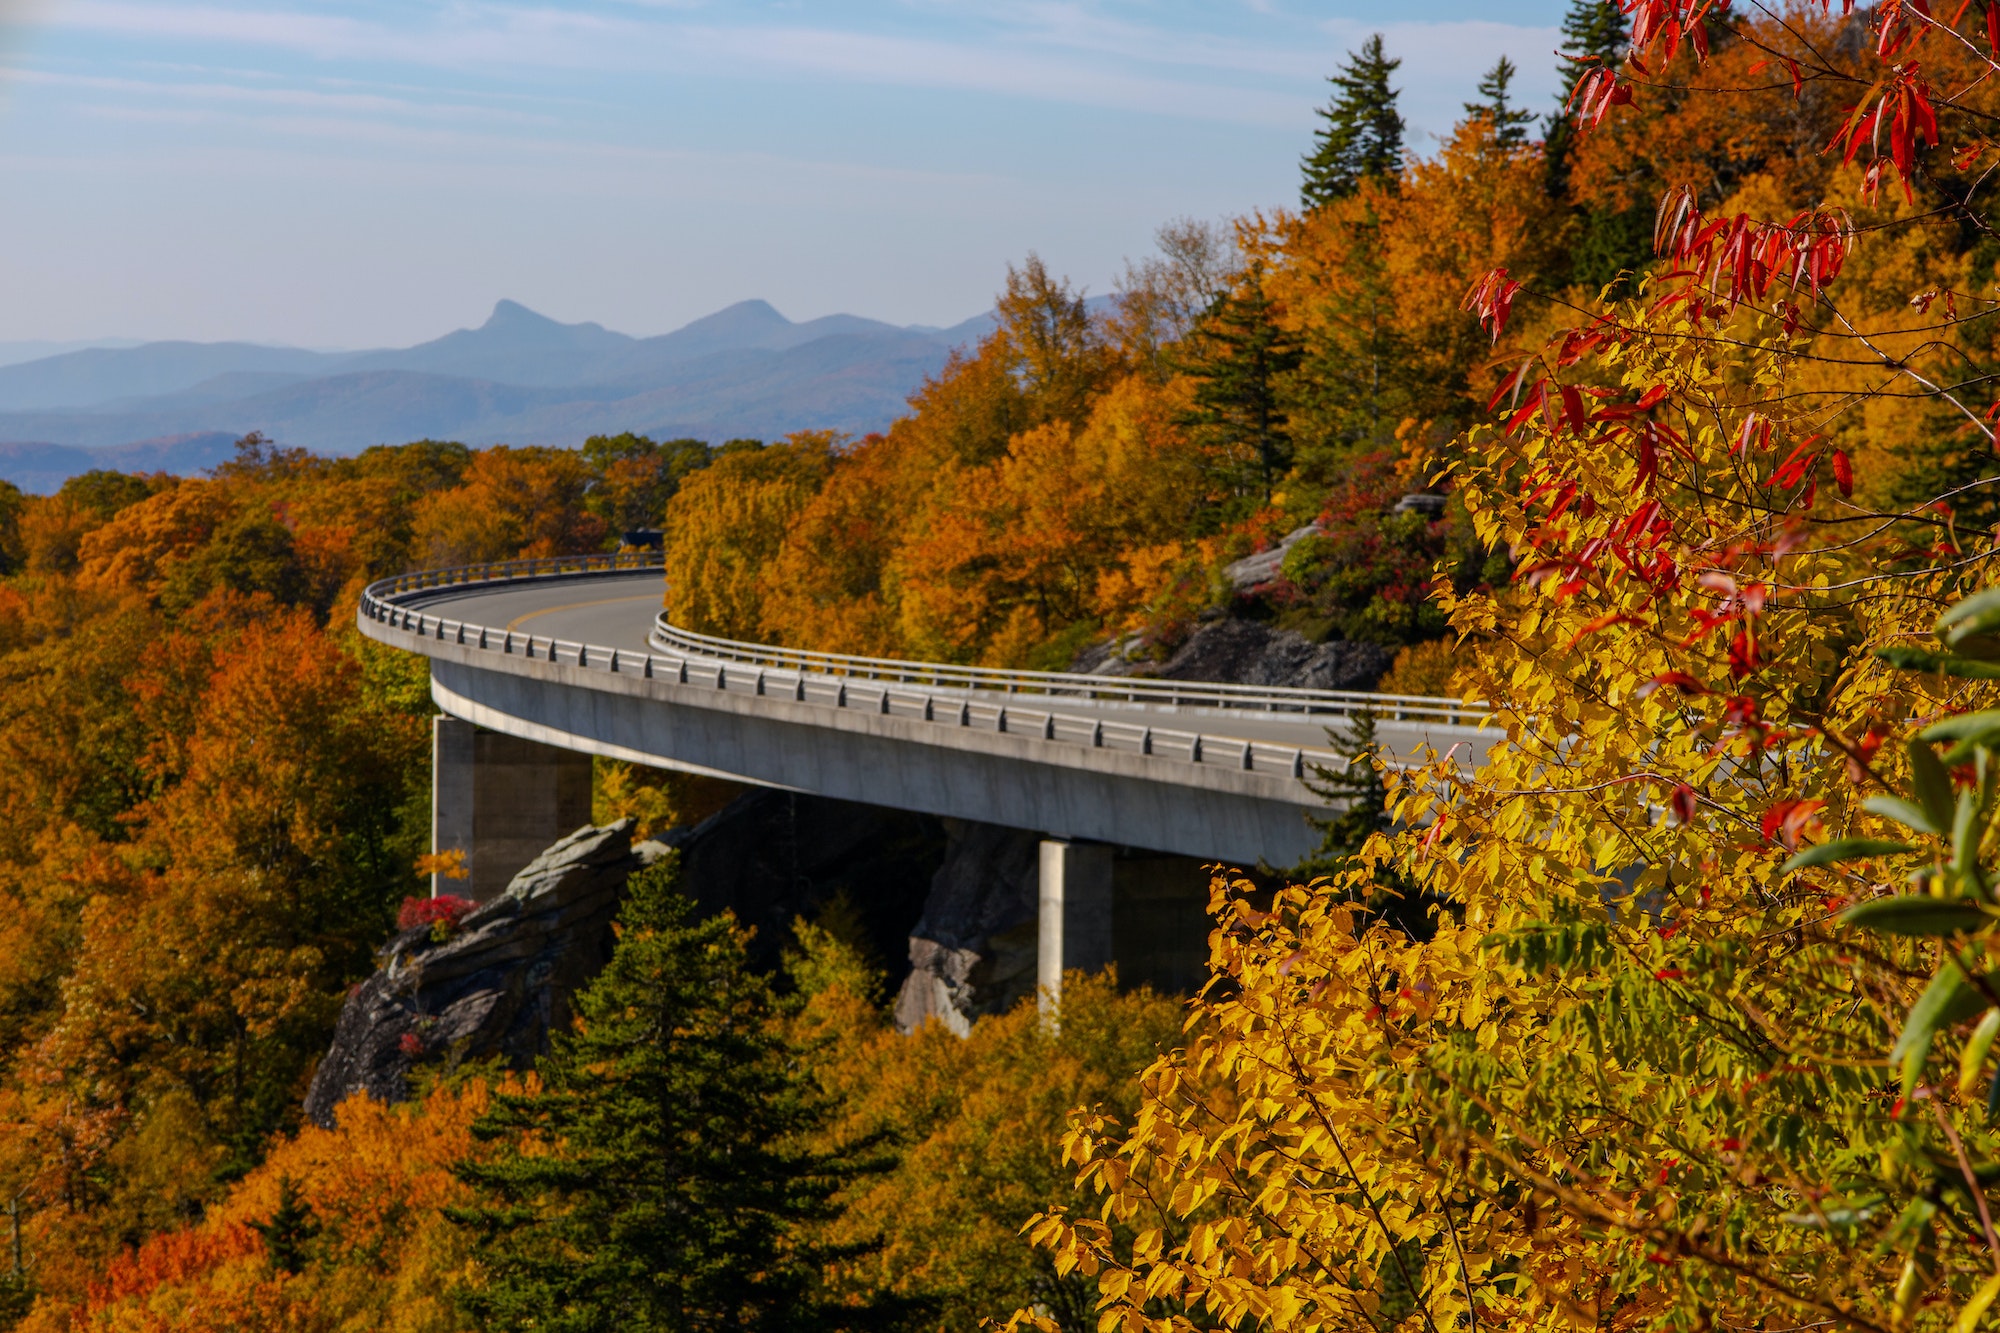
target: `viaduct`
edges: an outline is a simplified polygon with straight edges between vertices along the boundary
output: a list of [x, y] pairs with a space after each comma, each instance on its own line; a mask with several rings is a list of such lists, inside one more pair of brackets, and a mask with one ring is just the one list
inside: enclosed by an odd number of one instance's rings
[[1112, 847], [1119, 846], [1243, 865], [1296, 863], [1318, 842], [1305, 816], [1324, 802], [1305, 785], [1315, 766], [1340, 768], [1346, 760], [1329, 748], [1327, 727], [1366, 709], [1377, 717], [1377, 740], [1399, 758], [1427, 747], [1478, 762], [1491, 739], [1478, 709], [1443, 699], [987, 669], [802, 652], [706, 637], [672, 626], [664, 615], [661, 556], [645, 553], [507, 562], [398, 576], [367, 588], [358, 615], [364, 635], [428, 658], [435, 703], [433, 850], [463, 852], [474, 898], [490, 898], [549, 843], [590, 821], [590, 756], [599, 755], [792, 791], [1041, 832], [1038, 979], [1046, 995], [1056, 994], [1064, 970], [1111, 962]]

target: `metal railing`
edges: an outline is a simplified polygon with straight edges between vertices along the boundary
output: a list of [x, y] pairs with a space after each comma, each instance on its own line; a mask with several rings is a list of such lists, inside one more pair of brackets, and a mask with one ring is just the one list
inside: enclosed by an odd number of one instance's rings
[[[1345, 769], [1352, 759], [1329, 748], [1294, 746], [1157, 726], [1149, 722], [1067, 714], [1052, 706], [1065, 697], [1189, 708], [1219, 708], [1275, 714], [1349, 716], [1367, 710], [1386, 717], [1464, 726], [1485, 717], [1485, 709], [1448, 700], [1347, 692], [1173, 682], [1048, 672], [1020, 672], [787, 650], [700, 635], [674, 628], [659, 616], [646, 653], [592, 645], [431, 615], [400, 603], [424, 592], [662, 567], [660, 553], [644, 552], [517, 560], [413, 573], [379, 581], [363, 591], [359, 617], [429, 639], [493, 653], [738, 694], [771, 697], [945, 725], [1301, 778], [1316, 768]], [[1025, 702], [1024, 695], [1046, 701], [1047, 707]]]
[[796, 650], [717, 638], [672, 626], [662, 611], [648, 640], [662, 650], [842, 677], [927, 685], [936, 688], [1053, 696], [1192, 709], [1199, 708], [1349, 717], [1368, 711], [1380, 721], [1427, 721], [1450, 725], [1476, 725], [1488, 715], [1488, 708], [1440, 698], [1290, 687], [1272, 687], [1056, 672], [973, 667]]

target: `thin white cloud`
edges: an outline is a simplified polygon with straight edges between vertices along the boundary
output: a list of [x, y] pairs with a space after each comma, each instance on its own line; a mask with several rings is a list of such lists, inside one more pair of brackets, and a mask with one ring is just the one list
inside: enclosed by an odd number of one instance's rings
[[193, 82], [87, 75], [17, 66], [0, 68], [0, 77], [19, 84], [61, 87], [130, 95], [138, 99], [162, 99], [174, 102], [206, 102], [264, 107], [276, 106], [425, 119], [505, 121], [523, 124], [552, 124], [554, 117], [485, 105], [391, 96], [370, 92], [331, 92], [299, 87], [253, 87], [208, 81]]
[[[231, 8], [209, 4], [140, 4], [127, 0], [74, 0], [50, 17], [55, 24], [92, 31], [261, 47], [327, 62], [369, 61], [500, 72], [524, 69], [766, 77], [809, 75], [874, 86], [957, 90], [1227, 123], [1279, 127], [1300, 125], [1319, 90], [1318, 79], [1370, 26], [1334, 19], [1317, 24], [1319, 41], [1260, 42], [1105, 17], [1086, 6], [1049, 0], [983, 11], [974, 18], [985, 33], [919, 36], [851, 27], [690, 21], [683, 5], [605, 13], [537, 6], [459, 4], [396, 24], [345, 16]], [[1455, 75], [1493, 49], [1553, 45], [1552, 31], [1477, 22], [1384, 25], [1417, 64]]]

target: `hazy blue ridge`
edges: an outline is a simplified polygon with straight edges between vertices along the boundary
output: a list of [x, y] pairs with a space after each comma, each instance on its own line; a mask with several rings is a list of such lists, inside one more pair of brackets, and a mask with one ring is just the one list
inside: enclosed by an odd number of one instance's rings
[[429, 436], [479, 445], [501, 443], [573, 446], [593, 434], [632, 430], [659, 436], [772, 438], [799, 429], [832, 429], [855, 435], [883, 429], [906, 409], [907, 397], [958, 348], [970, 346], [995, 326], [990, 312], [947, 329], [905, 328], [846, 314], [793, 323], [764, 301], [744, 301], [662, 336], [638, 339], [591, 323], [563, 324], [502, 300], [484, 324], [408, 348], [338, 353], [247, 344], [150, 343], [128, 348], [88, 348], [0, 368], [0, 478], [39, 493], [90, 467], [189, 472], [228, 457], [230, 442], [253, 429], [283, 443], [334, 455]]

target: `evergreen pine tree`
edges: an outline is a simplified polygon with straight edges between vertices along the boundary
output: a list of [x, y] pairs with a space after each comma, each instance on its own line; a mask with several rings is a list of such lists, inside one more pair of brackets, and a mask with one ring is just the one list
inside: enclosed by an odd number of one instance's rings
[[1629, 45], [1629, 30], [1625, 16], [1612, 0], [1573, 0], [1562, 24], [1563, 43], [1560, 50], [1567, 58], [1559, 61], [1559, 109], [1548, 117], [1545, 139], [1546, 156], [1552, 191], [1559, 194], [1567, 189], [1569, 154], [1575, 143], [1577, 127], [1573, 113], [1566, 105], [1573, 87], [1592, 63], [1608, 66], [1621, 62]]
[[611, 963], [578, 998], [576, 1031], [556, 1036], [539, 1066], [539, 1092], [498, 1095], [474, 1133], [503, 1147], [491, 1162], [462, 1166], [460, 1175], [487, 1197], [485, 1207], [454, 1211], [453, 1220], [472, 1228], [485, 1280], [461, 1295], [479, 1327], [591, 1333], [712, 1330], [812, 1330], [879, 1326], [886, 1311], [832, 1300], [819, 1286], [827, 1262], [855, 1254], [815, 1242], [816, 1227], [838, 1215], [835, 1196], [866, 1164], [803, 1146], [831, 1111], [772, 1023], [777, 1004], [768, 981], [747, 967], [744, 932], [727, 915], [695, 923], [669, 869], [657, 866], [632, 877]]
[[1337, 873], [1347, 867], [1370, 835], [1391, 827], [1387, 806], [1387, 789], [1378, 765], [1378, 744], [1374, 712], [1365, 710], [1354, 714], [1342, 728], [1327, 727], [1328, 744], [1348, 761], [1342, 768], [1314, 765], [1305, 785], [1328, 804], [1332, 814], [1308, 816], [1308, 821], [1321, 835], [1320, 847], [1288, 875], [1301, 881]]
[[[1564, 59], [1560, 66], [1560, 95], [1565, 104], [1548, 118], [1545, 139], [1545, 159], [1550, 193], [1559, 197], [1569, 194], [1570, 158], [1578, 137], [1577, 121], [1565, 102], [1578, 79], [1593, 65], [1612, 67], [1621, 62], [1630, 43], [1626, 17], [1612, 0], [1573, 0], [1562, 26]], [[1620, 274], [1639, 270], [1652, 258], [1653, 208], [1648, 201], [1625, 208], [1584, 207], [1577, 210], [1578, 231], [1570, 250], [1570, 280], [1595, 291], [1617, 281]]]
[[1315, 148], [1303, 161], [1302, 203], [1310, 209], [1353, 192], [1362, 179], [1373, 178], [1394, 182], [1402, 170], [1404, 122], [1397, 109], [1398, 91], [1389, 86], [1389, 78], [1402, 62], [1386, 58], [1381, 34], [1376, 34], [1329, 80], [1337, 91], [1331, 102], [1318, 113], [1327, 123], [1315, 133]]
[[1509, 86], [1518, 69], [1503, 54], [1492, 69], [1484, 76], [1477, 89], [1484, 101], [1463, 104], [1468, 117], [1483, 119], [1491, 124], [1496, 142], [1505, 147], [1514, 147], [1526, 142], [1527, 128], [1535, 119], [1533, 113], [1513, 107], [1509, 97]]
[[1266, 500], [1275, 481], [1291, 466], [1289, 420], [1282, 402], [1282, 377], [1298, 367], [1301, 351], [1289, 335], [1276, 324], [1271, 303], [1262, 288], [1261, 273], [1254, 265], [1237, 290], [1218, 299], [1187, 342], [1193, 353], [1181, 365], [1195, 383], [1193, 408], [1184, 421], [1217, 456], [1241, 461], [1234, 465], [1237, 475], [1226, 479], [1234, 492]]
[[300, 1273], [309, 1259], [308, 1248], [321, 1229], [312, 1209], [299, 1195], [294, 1181], [288, 1176], [280, 1176], [278, 1207], [266, 1222], [251, 1222], [251, 1227], [263, 1237], [271, 1266], [276, 1271], [291, 1274]]
[[[1349, 761], [1340, 769], [1315, 764], [1306, 786], [1329, 804], [1329, 815], [1308, 815], [1308, 822], [1321, 833], [1321, 845], [1302, 862], [1284, 873], [1294, 883], [1341, 874], [1357, 865], [1357, 855], [1370, 837], [1393, 828], [1374, 712], [1365, 710], [1354, 714], [1343, 728], [1327, 727], [1328, 744]], [[1359, 905], [1379, 915], [1387, 923], [1416, 938], [1428, 938], [1435, 931], [1428, 912], [1439, 900], [1420, 891], [1392, 867], [1377, 865], [1370, 877], [1372, 889], [1356, 895]]]

